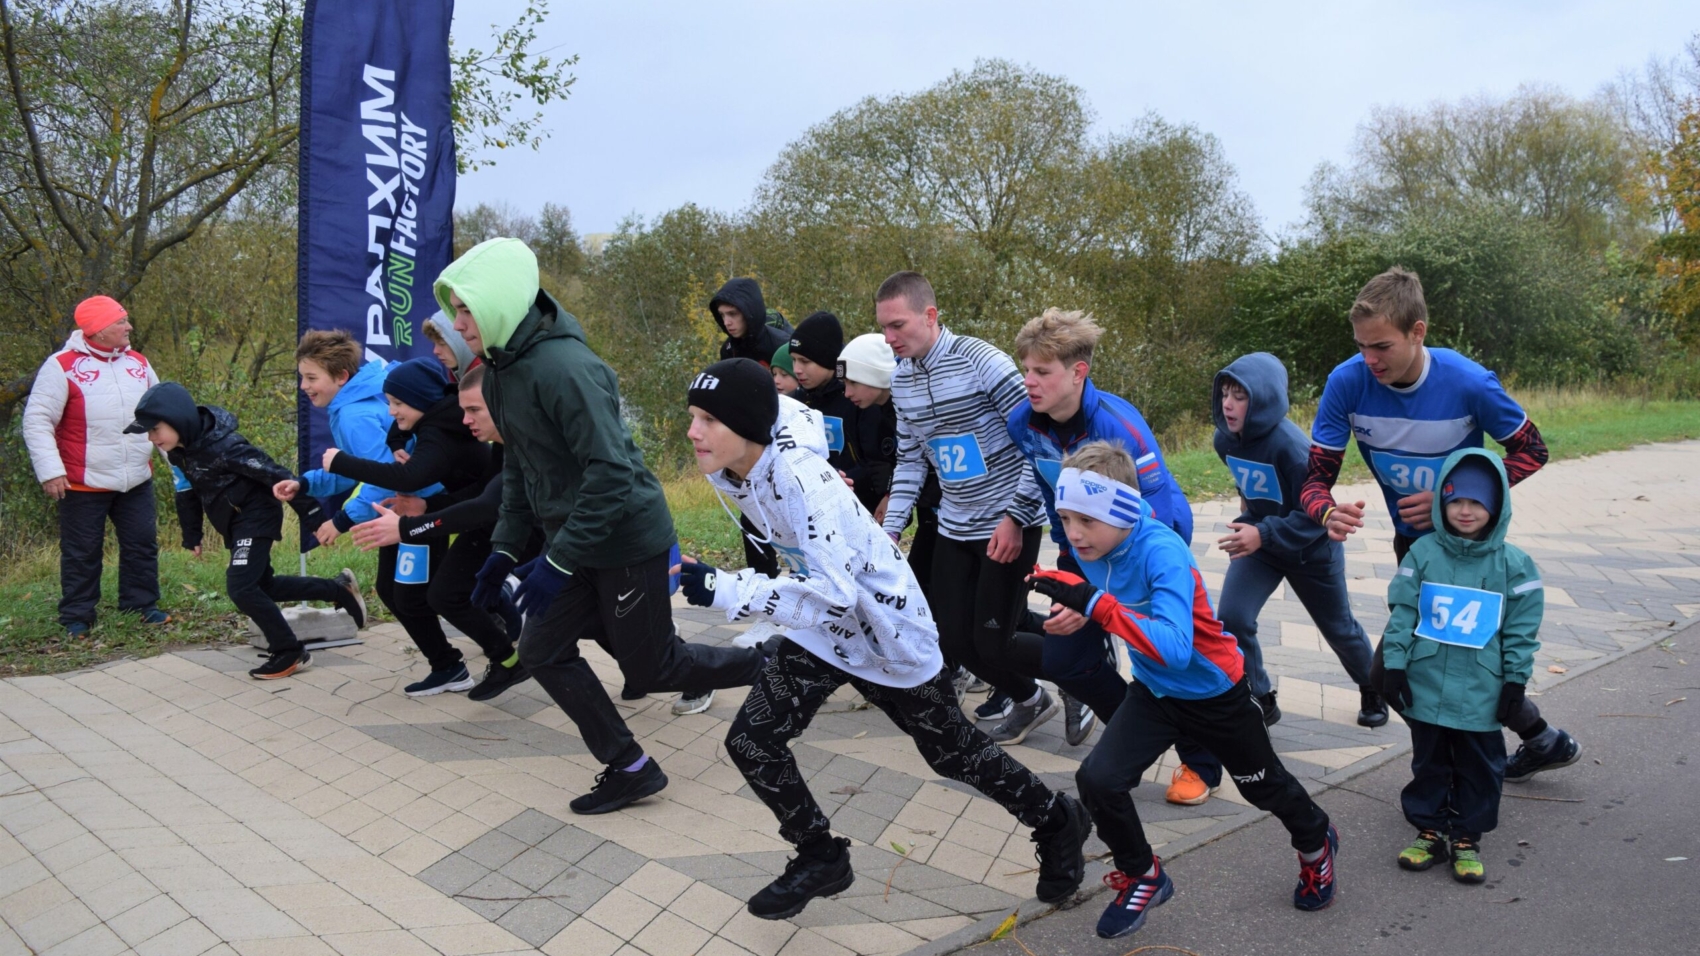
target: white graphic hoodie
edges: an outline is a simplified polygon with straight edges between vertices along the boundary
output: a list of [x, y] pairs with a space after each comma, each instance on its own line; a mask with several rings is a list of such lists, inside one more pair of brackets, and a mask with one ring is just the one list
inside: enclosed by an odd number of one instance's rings
[[714, 607], [726, 612], [731, 623], [751, 618], [770, 620], [807, 651], [850, 675], [883, 686], [910, 689], [932, 679], [943, 667], [936, 626], [919, 586], [903, 555], [826, 460], [825, 432], [819, 413], [783, 395], [772, 441], [749, 476], [735, 483], [723, 471], [707, 476], [715, 489], [730, 497], [779, 554], [782, 575], [771, 579], [752, 569], [717, 574]]

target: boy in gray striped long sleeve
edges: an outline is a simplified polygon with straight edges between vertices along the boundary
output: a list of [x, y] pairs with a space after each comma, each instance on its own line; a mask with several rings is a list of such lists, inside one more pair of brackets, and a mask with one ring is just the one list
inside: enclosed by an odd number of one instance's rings
[[931, 601], [943, 651], [951, 663], [965, 667], [1014, 700], [1014, 707], [990, 735], [998, 743], [1020, 743], [1034, 727], [1058, 713], [1059, 703], [1033, 680], [1011, 667], [1010, 644], [1026, 600], [1025, 576], [1037, 558], [1041, 538], [1043, 506], [1033, 468], [1010, 438], [1005, 423], [1010, 412], [1026, 398], [1020, 372], [1006, 354], [982, 340], [953, 333], [939, 325], [935, 294], [929, 282], [917, 272], [898, 272], [884, 282], [876, 296], [876, 318], [899, 363], [892, 381], [892, 400], [897, 412], [897, 462], [883, 527], [895, 539], [907, 523], [931, 462], [942, 485], [939, 532], [930, 579], [951, 585], [935, 586]]

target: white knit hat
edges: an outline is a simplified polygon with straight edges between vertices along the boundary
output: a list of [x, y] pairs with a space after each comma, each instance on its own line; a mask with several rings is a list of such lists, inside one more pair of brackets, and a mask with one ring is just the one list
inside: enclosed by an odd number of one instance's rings
[[837, 374], [839, 378], [882, 389], [890, 388], [896, 362], [892, 349], [885, 341], [882, 334], [871, 333], [857, 336], [841, 350], [837, 366]]

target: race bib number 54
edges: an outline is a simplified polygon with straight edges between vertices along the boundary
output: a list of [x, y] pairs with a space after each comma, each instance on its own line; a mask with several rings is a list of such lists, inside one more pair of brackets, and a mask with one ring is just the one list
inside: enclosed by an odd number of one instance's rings
[[1417, 636], [1442, 643], [1476, 649], [1484, 647], [1499, 631], [1502, 621], [1504, 596], [1497, 592], [1425, 581], [1421, 586], [1418, 603], [1418, 620], [1415, 632]]
[[929, 441], [940, 480], [944, 482], [964, 481], [985, 476], [988, 471], [977, 437], [971, 433], [935, 438]]

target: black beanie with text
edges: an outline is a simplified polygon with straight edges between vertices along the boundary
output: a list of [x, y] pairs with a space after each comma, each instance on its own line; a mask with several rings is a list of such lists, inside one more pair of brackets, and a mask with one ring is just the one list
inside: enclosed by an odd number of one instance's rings
[[778, 417], [778, 395], [771, 373], [757, 362], [746, 358], [733, 358], [714, 363], [697, 375], [689, 388], [687, 405], [702, 409], [740, 436], [762, 446], [772, 443], [772, 432]]

